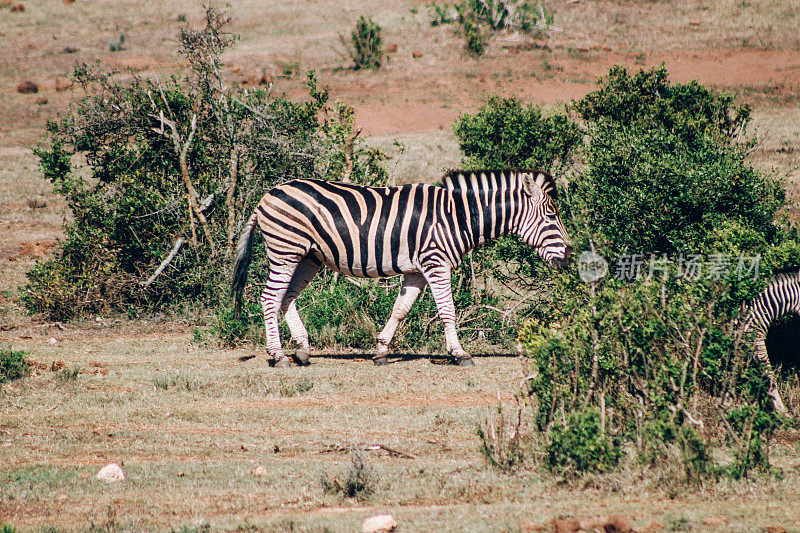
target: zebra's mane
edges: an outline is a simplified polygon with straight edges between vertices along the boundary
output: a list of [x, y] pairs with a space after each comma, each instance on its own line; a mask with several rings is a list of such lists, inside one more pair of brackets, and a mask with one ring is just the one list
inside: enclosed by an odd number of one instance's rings
[[794, 282], [800, 280], [800, 268], [796, 267], [791, 267], [789, 268], [785, 268], [773, 273], [772, 279], [769, 284], [773, 284], [787, 282]]
[[[542, 190], [545, 193], [555, 200], [558, 196], [555, 180], [549, 173], [540, 170], [528, 169], [481, 169], [479, 170], [450, 170], [445, 173], [441, 180], [442, 186], [448, 189], [454, 189], [460, 187], [462, 183], [459, 177], [463, 175], [466, 179], [473, 175], [480, 176], [484, 174], [488, 176], [495, 175], [498, 180], [502, 174], [507, 181], [510, 174], [516, 175], [527, 174], [533, 177], [534, 181]], [[469, 188], [471, 185], [471, 180], [465, 179], [464, 182]]]

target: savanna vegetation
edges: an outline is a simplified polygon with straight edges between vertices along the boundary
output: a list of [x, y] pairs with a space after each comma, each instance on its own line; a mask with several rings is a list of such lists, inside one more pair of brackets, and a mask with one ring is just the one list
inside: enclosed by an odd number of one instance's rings
[[[643, 529], [655, 515], [669, 531], [705, 526], [704, 513], [727, 516], [731, 527], [753, 527], [745, 518], [763, 501], [758, 520], [790, 518], [797, 480], [796, 421], [772, 412], [761, 367], [752, 361], [751, 339], [741, 331], [742, 308], [777, 271], [800, 265], [800, 235], [786, 216], [790, 206], [780, 178], [752, 165], [751, 108], [730, 95], [695, 82], [674, 83], [665, 67], [607, 70], [589, 93], [565, 105], [542, 108], [517, 97], [495, 94], [451, 124], [464, 168], [536, 167], [559, 177], [559, 208], [580, 258], [572, 269], [554, 273], [521, 241], [507, 237], [468, 256], [452, 278], [460, 335], [472, 352], [507, 353], [518, 347], [522, 357], [480, 359], [477, 374], [415, 361], [442, 350], [441, 328], [429, 292], [419, 299], [393, 343], [407, 360], [381, 369], [357, 360], [374, 349], [375, 338], [390, 312], [400, 280], [352, 280], [323, 271], [297, 300], [315, 347], [337, 352], [309, 368], [277, 371], [244, 363], [264, 338], [257, 293], [268, 266], [259, 242], [243, 316], [237, 319], [228, 296], [235, 236], [265, 189], [301, 175], [381, 186], [388, 182], [387, 155], [361, 136], [353, 106], [335, 101], [314, 72], [308, 72], [302, 98], [228, 82], [223, 57], [235, 44], [226, 13], [209, 8], [198, 30], [185, 23], [178, 39], [184, 74], [154, 76], [120, 72], [100, 64], [77, 64], [73, 79], [82, 93], [68, 114], [47, 124], [47, 142], [36, 149], [42, 175], [66, 201], [69, 213], [60, 246], [30, 270], [19, 294], [27, 312], [61, 331], [78, 331], [67, 342], [52, 338], [32, 352], [0, 347], [0, 398], [10, 409], [1, 415], [0, 442], [15, 464], [0, 470], [0, 526], [34, 511], [42, 530], [59, 523], [67, 501], [72, 522], [106, 530], [149, 528], [285, 530], [356, 529], [365, 515], [391, 508], [400, 522], [422, 530], [521, 529], [588, 509], [601, 514], [624, 508]], [[429, 5], [433, 25], [455, 24], [469, 54], [479, 59], [500, 32], [536, 35], [554, 21], [543, 3], [478, 1]], [[348, 75], [363, 76], [387, 70], [386, 31], [370, 17], [359, 17], [343, 44]], [[113, 460], [122, 462], [129, 480], [120, 486], [98, 486], [95, 465]], [[800, 410], [799, 380], [788, 371], [778, 377], [790, 413]], [[111, 337], [85, 339], [79, 329], [85, 319]], [[190, 322], [194, 339], [172, 328], [181, 319]], [[120, 54], [136, 38], [129, 31], [115, 46]], [[30, 361], [52, 359], [51, 373]]]
[[[752, 141], [742, 141], [750, 116], [749, 107], [696, 83], [672, 84], [664, 67], [632, 73], [614, 66], [593, 92], [552, 114], [512, 97], [493, 96], [473, 115], [462, 115], [454, 125], [466, 168], [542, 168], [562, 177], [561, 210], [577, 249], [609, 260], [607, 276], [584, 283], [576, 269], [560, 275], [546, 269], [533, 251], [512, 237], [471, 255], [453, 276], [461, 332], [468, 340], [508, 346], [521, 319], [520, 341], [530, 366], [526, 384], [538, 430], [547, 433], [548, 465], [556, 471], [610, 470], [618, 463], [622, 443], [632, 442], [642, 460], [655, 461], [669, 445], [681, 451], [690, 478], [724, 472], [743, 477], [754, 467], [768, 470], [767, 443], [773, 431], [785, 422], [769, 411], [763, 376], [751, 361], [749, 344], [737, 324], [743, 305], [761, 290], [771, 273], [800, 264], [798, 230], [779, 217], [786, 200], [780, 183], [750, 166], [744, 159]], [[226, 288], [235, 237], [262, 191], [284, 180], [301, 176], [385, 184], [381, 152], [363, 146], [353, 125], [353, 108], [330, 102], [328, 93], [309, 72], [309, 100], [298, 103], [263, 90], [225, 89], [219, 55], [234, 41], [224, 33], [225, 15], [209, 8], [204, 29], [181, 31], [181, 50], [191, 69], [184, 78], [118, 81], [109, 73], [82, 64], [74, 75], [87, 93], [69, 117], [48, 126], [52, 144], [37, 151], [45, 175], [68, 200], [73, 215], [62, 250], [30, 272], [22, 295], [30, 310], [60, 319], [112, 310], [136, 314], [169, 304], [172, 312], [201, 307], [216, 309], [213, 325], [197, 331], [195, 340], [230, 345], [261, 340], [261, 311], [253, 297], [241, 321], [230, 310]], [[391, 309], [397, 280], [350, 281], [328, 274], [319, 276], [298, 302], [315, 344], [370, 350]], [[438, 348], [440, 328], [429, 296], [416, 305], [395, 342], [400, 349]], [[710, 446], [736, 444], [733, 464], [695, 466]], [[352, 41], [379, 41], [377, 29], [361, 18]], [[90, 179], [74, 174], [70, 160], [80, 153], [93, 171]], [[598, 456], [583, 457], [574, 439], [596, 449]], [[715, 441], [699, 437], [706, 424], [714, 424]], [[262, 255], [256, 273], [268, 270]], [[366, 53], [359, 44], [353, 57]]]

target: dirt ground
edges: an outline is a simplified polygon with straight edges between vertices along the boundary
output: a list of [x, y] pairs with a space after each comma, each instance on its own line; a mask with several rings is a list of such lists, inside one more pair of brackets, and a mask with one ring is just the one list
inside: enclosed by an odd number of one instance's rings
[[[30, 148], [43, 140], [46, 121], [66, 112], [82, 91], [67, 81], [75, 63], [98, 61], [147, 76], [166, 76], [181, 70], [176, 38], [183, 24], [201, 25], [202, 3], [185, 0], [175, 2], [22, 0], [25, 11], [15, 12], [0, 1], [0, 344], [27, 350], [48, 368], [0, 392], [0, 520], [26, 530], [102, 527], [140, 529], [247, 528], [352, 531], [372, 512], [393, 511], [403, 531], [517, 530], [558, 517], [624, 513], [637, 528], [748, 531], [775, 524], [800, 531], [800, 450], [795, 442], [777, 454], [786, 477], [746, 486], [721, 484], [688, 494], [674, 494], [642, 472], [631, 470], [625, 482], [606, 477], [578, 487], [545, 479], [539, 474], [507, 477], [483, 468], [473, 428], [499, 400], [510, 405], [523, 375], [514, 357], [481, 358], [474, 373], [432, 364], [425, 358], [407, 358], [380, 371], [355, 356], [318, 358], [310, 369], [275, 372], [266, 367], [262, 358], [240, 363], [241, 352], [201, 348], [191, 342], [192, 325], [142, 321], [121, 323], [109, 318], [68, 325], [43, 323], [24, 314], [16, 295], [26, 270], [57, 246], [67, 207], [42, 178]], [[394, 182], [432, 181], [461, 159], [450, 127], [461, 112], [474, 112], [490, 93], [514, 95], [548, 109], [564, 105], [594, 89], [596, 78], [618, 63], [634, 69], [665, 65], [673, 82], [695, 81], [733, 94], [753, 106], [754, 165], [785, 178], [795, 220], [800, 214], [800, 77], [800, 4], [793, 0], [546, 1], [555, 27], [538, 37], [499, 34], [481, 59], [470, 58], [452, 26], [431, 27], [427, 2], [378, 0], [373, 2], [288, 0], [283, 2], [230, 1], [227, 5], [239, 42], [226, 57], [229, 82], [251, 86], [264, 82], [274, 93], [306, 98], [302, 73], [312, 68], [334, 98], [355, 105], [363, 137], [391, 154], [388, 170]], [[362, 503], [322, 492], [320, 474], [345, 475], [351, 447], [382, 444], [413, 456], [411, 460], [379, 449], [363, 453], [379, 474], [377, 497]], [[359, 14], [371, 15], [384, 29], [384, 42], [398, 47], [381, 70], [355, 72], [343, 57], [338, 35], [349, 33]], [[122, 461], [130, 479], [122, 485], [100, 486], [93, 478], [97, 470], [109, 461]], [[38, 84], [38, 93], [22, 94], [16, 89], [26, 79]], [[66, 371], [49, 369], [54, 361], [64, 361]], [[125, 34], [122, 51], [109, 50]], [[266, 475], [253, 474], [258, 466], [266, 466]]]

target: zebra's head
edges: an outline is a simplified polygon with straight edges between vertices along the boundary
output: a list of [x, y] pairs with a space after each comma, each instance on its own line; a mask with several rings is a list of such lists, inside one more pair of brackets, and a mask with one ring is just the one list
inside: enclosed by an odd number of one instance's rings
[[560, 217], [556, 203], [557, 191], [554, 178], [550, 175], [541, 171], [520, 172], [518, 177], [522, 184], [522, 203], [520, 211], [519, 223], [515, 232], [529, 245], [533, 247], [544, 261], [556, 268], [563, 268], [571, 261], [572, 247], [563, 223]]

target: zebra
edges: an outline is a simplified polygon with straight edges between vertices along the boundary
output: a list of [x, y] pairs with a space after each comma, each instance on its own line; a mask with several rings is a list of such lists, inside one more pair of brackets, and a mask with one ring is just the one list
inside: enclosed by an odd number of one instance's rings
[[779, 394], [776, 377], [768, 356], [766, 345], [766, 338], [770, 326], [775, 319], [787, 314], [800, 314], [800, 269], [795, 268], [789, 271], [778, 273], [770, 283], [759, 295], [749, 302], [748, 311], [742, 329], [746, 333], [754, 330], [754, 357], [761, 364], [768, 381], [768, 394], [772, 401], [773, 410], [784, 414], [788, 412]]
[[427, 284], [431, 289], [439, 316], [443, 323], [447, 351], [460, 366], [473, 366], [474, 362], [459, 342], [451, 286], [451, 270], [458, 266], [468, 251], [506, 234], [515, 234], [535, 249], [543, 260], [555, 268], [563, 268], [571, 257], [571, 245], [556, 205], [557, 191], [554, 178], [546, 172], [534, 170], [488, 170], [484, 171], [450, 171], [441, 179], [441, 186], [416, 183], [397, 187], [368, 187], [349, 183], [309, 179], [298, 179], [280, 184], [265, 194], [244, 227], [238, 240], [232, 289], [238, 314], [250, 264], [255, 229], [258, 225], [265, 242], [270, 266], [267, 281], [260, 298], [263, 310], [267, 350], [277, 368], [292, 366], [281, 347], [278, 325], [279, 313], [283, 313], [292, 338], [300, 346], [293, 357], [298, 364], [308, 365], [309, 336], [296, 308], [296, 298], [323, 266], [347, 276], [370, 278], [403, 275], [403, 280], [390, 317], [377, 338], [375, 364], [386, 364], [389, 346], [397, 328]]

